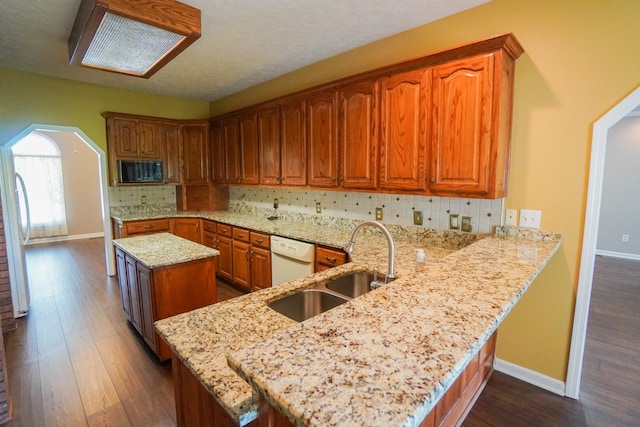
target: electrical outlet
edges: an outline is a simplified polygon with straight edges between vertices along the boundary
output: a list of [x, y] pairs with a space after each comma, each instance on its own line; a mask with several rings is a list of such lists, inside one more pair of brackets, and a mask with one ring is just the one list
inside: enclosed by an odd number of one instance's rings
[[516, 226], [517, 224], [517, 220], [518, 210], [516, 209], [507, 209], [505, 215], [505, 225], [510, 226]]
[[541, 211], [537, 210], [530, 210], [522, 209], [520, 212], [520, 216], [519, 227], [535, 228], [539, 230], [541, 222]]
[[450, 214], [449, 217], [449, 228], [452, 229], [458, 230], [460, 228], [458, 218], [459, 220], [459, 214]]
[[148, 202], [147, 201], [146, 196], [142, 195], [144, 196], [141, 196], [141, 204], [144, 205]]
[[319, 214], [322, 212], [321, 202], [316, 202], [316, 213]]
[[383, 220], [383, 209], [381, 208], [375, 208], [375, 219], [380, 221]]
[[626, 242], [625, 243], [629, 242], [629, 235], [625, 234], [623, 234], [622, 237], [622, 242]]
[[278, 198], [274, 199], [273, 206], [274, 209], [278, 209], [278, 199], [276, 199]]
[[422, 225], [423, 223], [423, 218], [422, 211], [414, 211], [413, 214], [413, 221], [414, 225]]
[[462, 216], [461, 219], [461, 231], [466, 232], [471, 232], [472, 230], [472, 217], [468, 216]]

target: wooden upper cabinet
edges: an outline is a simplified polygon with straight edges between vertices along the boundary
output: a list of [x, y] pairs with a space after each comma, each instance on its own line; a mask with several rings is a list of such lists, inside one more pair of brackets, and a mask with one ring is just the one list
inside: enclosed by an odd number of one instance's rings
[[338, 187], [338, 155], [336, 94], [331, 91], [306, 99], [306, 135], [309, 153], [308, 169], [309, 185], [320, 187]]
[[[500, 84], [502, 69], [496, 62], [496, 53], [490, 53], [447, 63], [431, 68], [429, 72], [432, 89], [429, 105], [431, 152], [430, 189], [433, 194], [498, 198], [506, 195], [506, 165], [508, 161], [508, 145], [504, 133], [509, 133], [511, 105], [508, 106], [508, 119], [500, 116], [500, 98], [495, 85]], [[501, 132], [499, 118], [508, 127]], [[505, 72], [509, 74], [514, 71], [507, 63]]]
[[138, 157], [146, 159], [161, 159], [163, 151], [162, 149], [161, 136], [162, 123], [148, 122], [140, 121], [138, 127]]
[[258, 158], [259, 154], [258, 139], [258, 122], [256, 113], [251, 113], [241, 116], [239, 120], [240, 132], [240, 143], [241, 175], [240, 182], [243, 184], [259, 184], [259, 162]]
[[208, 139], [209, 129], [207, 121], [200, 123], [181, 124], [181, 128], [184, 181], [185, 184], [207, 184], [209, 177], [209, 148]]
[[304, 126], [305, 125], [304, 104], [300, 101], [296, 101], [281, 107], [280, 111], [281, 155], [282, 181], [282, 185], [302, 186], [306, 185], [307, 181], [306, 166], [306, 146]]
[[222, 125], [224, 140], [226, 171], [226, 182], [229, 184], [237, 184], [241, 183], [242, 173], [240, 139], [239, 126], [237, 116], [223, 121]]
[[138, 124], [137, 120], [114, 118], [107, 118], [107, 131], [109, 143], [113, 144], [115, 156], [123, 158], [138, 158]]
[[381, 130], [380, 153], [379, 187], [388, 190], [399, 190], [422, 191], [426, 190], [427, 163], [427, 131], [426, 126], [427, 72], [426, 68], [402, 73], [382, 79], [381, 84]]
[[261, 110], [258, 113], [258, 125], [260, 184], [271, 185], [280, 184], [281, 178], [281, 162], [280, 153], [281, 149], [280, 130], [280, 117], [279, 108], [275, 107]]
[[180, 142], [178, 129], [178, 125], [174, 123], [162, 123], [159, 130], [161, 146], [164, 148], [164, 182], [168, 184], [179, 184], [182, 182], [181, 175], [181, 165]]
[[213, 183], [222, 184], [226, 183], [226, 160], [225, 155], [224, 132], [223, 128], [219, 122], [213, 122], [210, 126], [210, 141], [211, 163], [211, 179]]
[[344, 188], [353, 189], [375, 189], [376, 184], [379, 125], [379, 85], [375, 82], [364, 82], [351, 85], [338, 91], [337, 95], [338, 103], [338, 135], [340, 151], [339, 176], [340, 185]]

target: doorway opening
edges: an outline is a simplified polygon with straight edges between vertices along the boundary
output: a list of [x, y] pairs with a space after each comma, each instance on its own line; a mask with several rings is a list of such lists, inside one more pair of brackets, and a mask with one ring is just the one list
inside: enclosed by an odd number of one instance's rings
[[565, 392], [566, 397], [578, 399], [579, 393], [587, 331], [588, 317], [594, 273], [596, 250], [605, 164], [605, 154], [609, 129], [640, 105], [640, 86], [597, 121], [593, 127], [590, 168], [585, 220], [579, 276], [568, 369]]

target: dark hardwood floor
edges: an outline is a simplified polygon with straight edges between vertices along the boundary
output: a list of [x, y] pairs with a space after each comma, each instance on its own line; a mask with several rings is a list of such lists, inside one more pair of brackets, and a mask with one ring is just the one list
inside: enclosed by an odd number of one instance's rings
[[489, 426], [587, 426], [591, 427], [640, 426], [640, 261], [598, 256], [596, 259], [580, 394], [580, 400], [564, 398], [496, 372], [464, 422], [464, 427]]
[[[102, 239], [93, 239], [30, 247], [26, 253], [32, 294], [32, 307], [29, 315], [19, 320], [18, 329], [4, 334], [10, 394], [13, 398], [14, 420], [8, 426], [175, 426], [175, 412], [170, 363], [159, 364], [126, 324], [121, 308], [117, 279], [106, 277]], [[580, 401], [564, 398], [496, 372], [463, 425], [467, 427], [488, 426], [640, 426], [640, 334], [638, 319], [640, 315], [640, 262], [598, 257], [592, 299], [588, 338]], [[218, 280], [218, 299], [227, 299], [244, 293]]]

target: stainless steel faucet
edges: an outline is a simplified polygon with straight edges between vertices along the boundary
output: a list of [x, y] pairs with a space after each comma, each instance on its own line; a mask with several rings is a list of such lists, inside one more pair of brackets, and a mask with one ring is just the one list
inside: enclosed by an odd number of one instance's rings
[[374, 226], [381, 230], [388, 242], [388, 273], [385, 277], [385, 284], [387, 280], [395, 278], [395, 244], [393, 238], [388, 230], [381, 222], [373, 220], [368, 220], [357, 225], [353, 230], [347, 243], [343, 247], [344, 250], [350, 254], [354, 251], [355, 236], [359, 230], [367, 226]]

